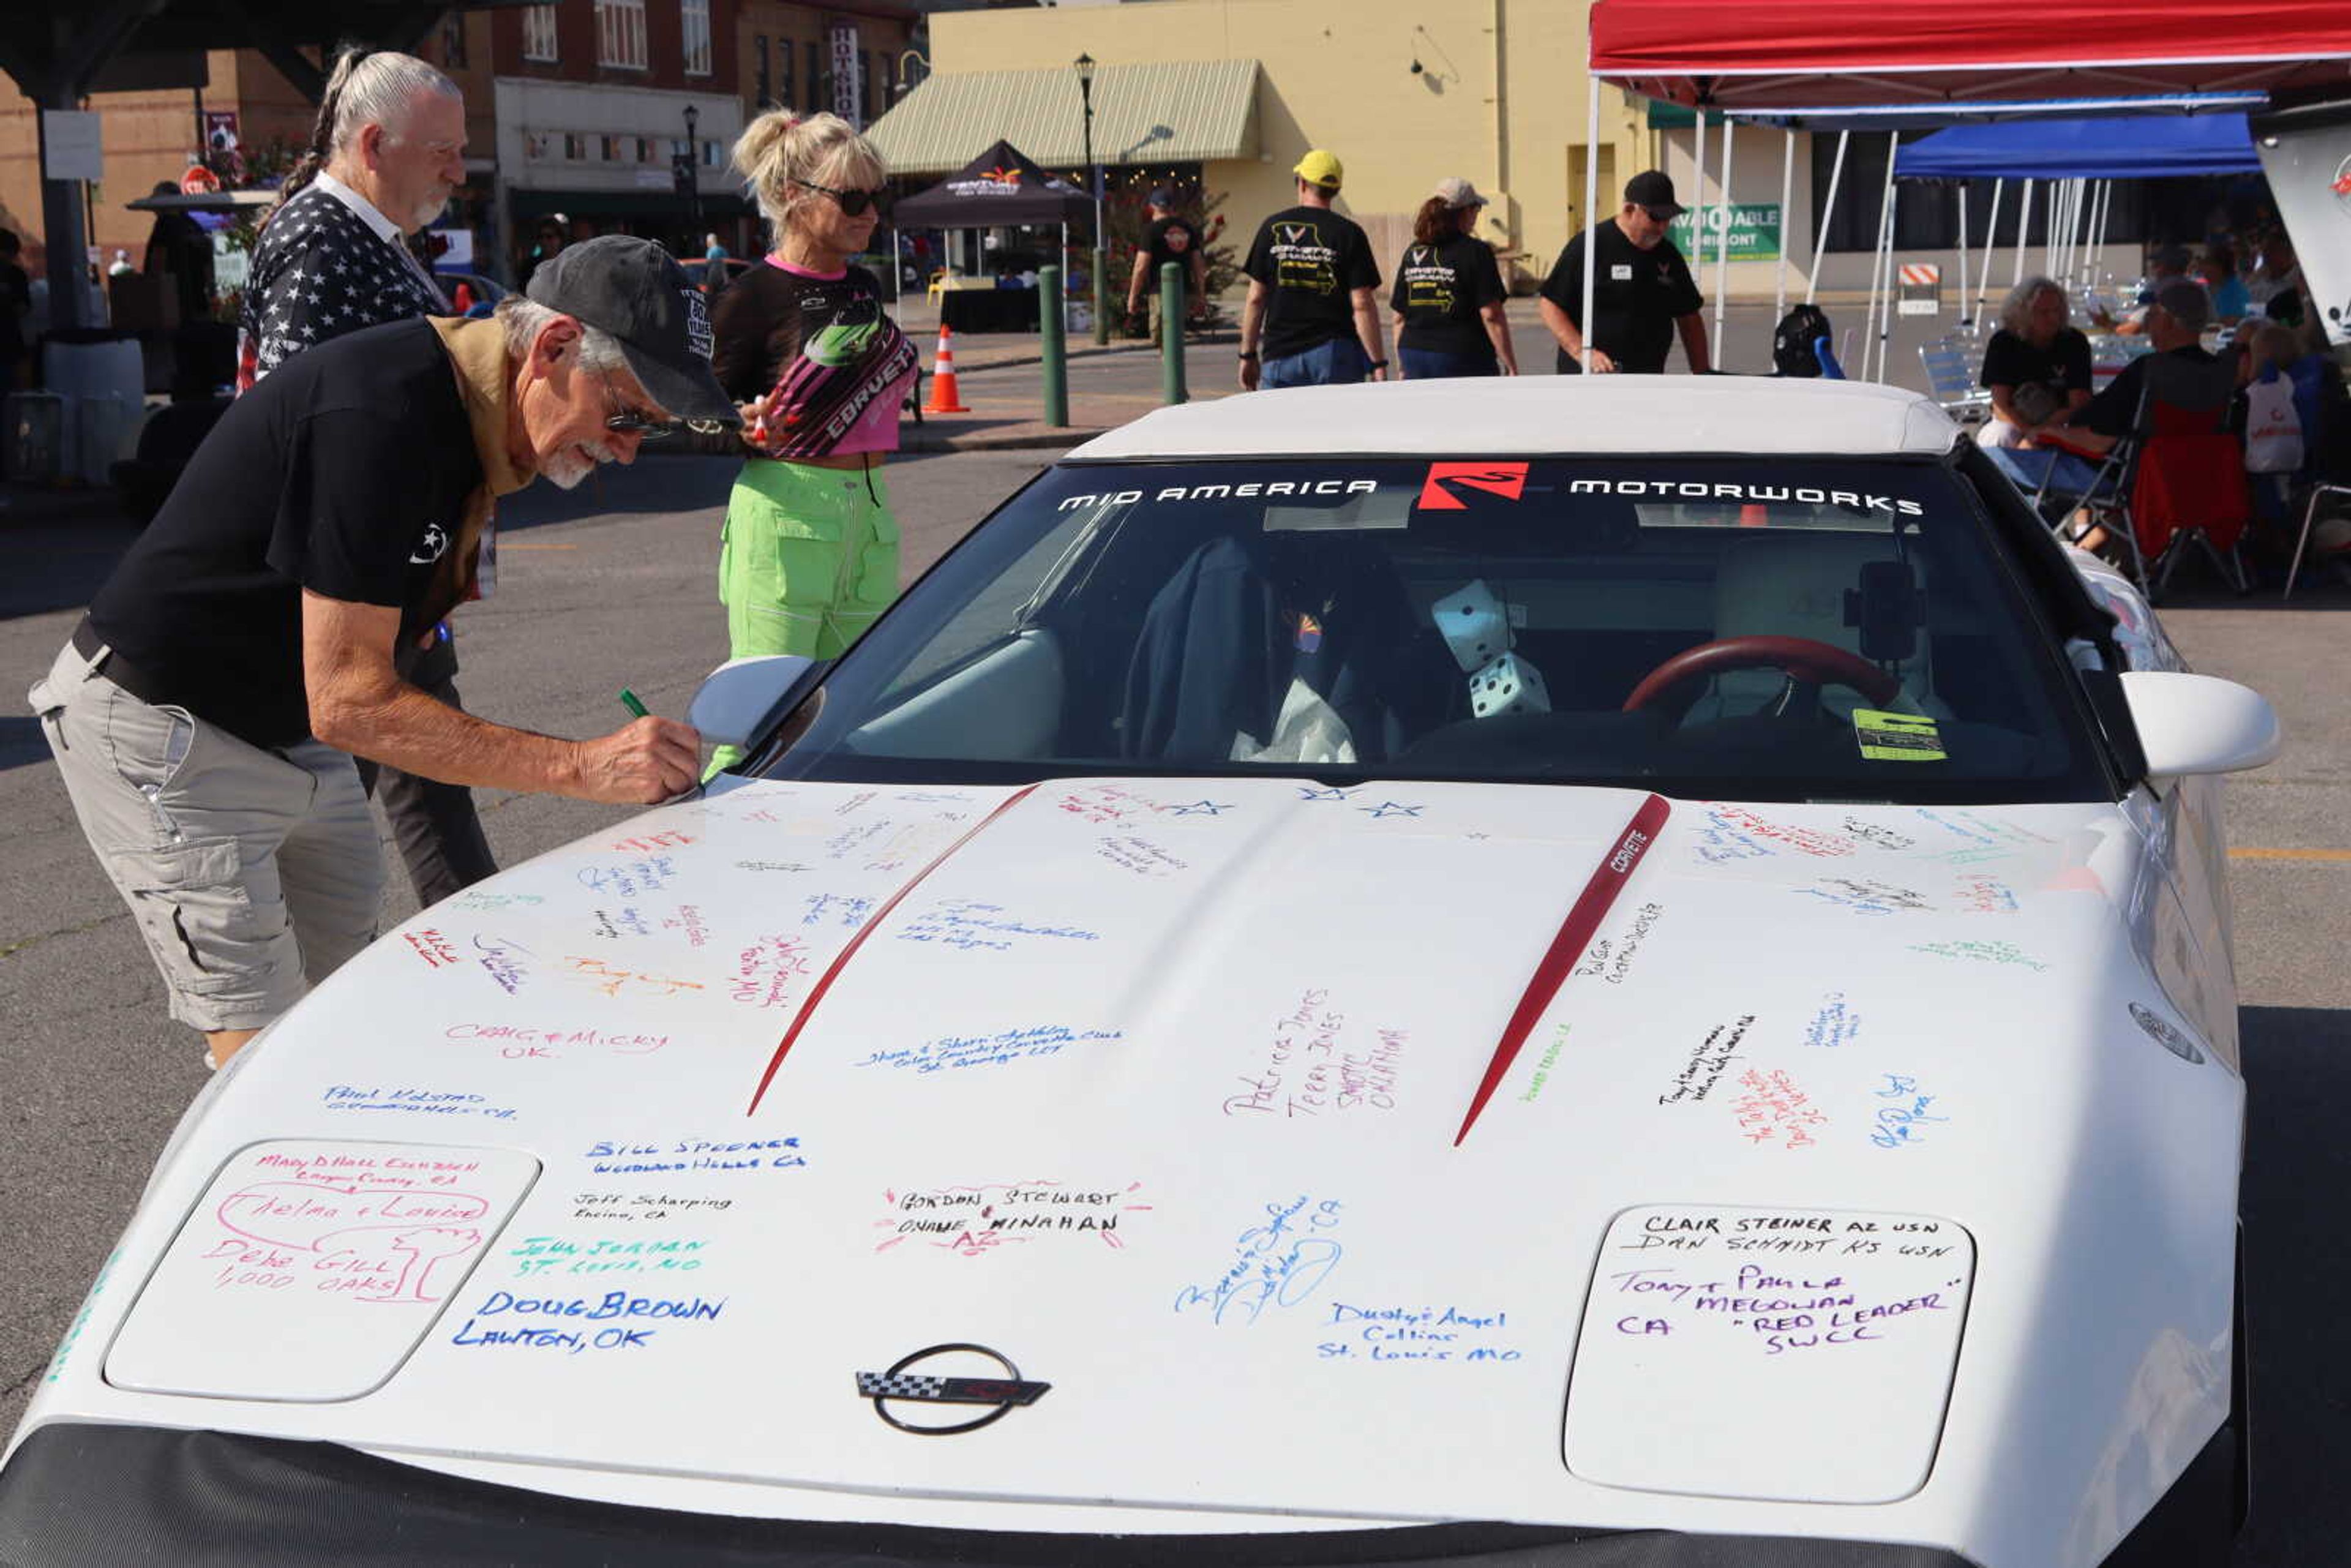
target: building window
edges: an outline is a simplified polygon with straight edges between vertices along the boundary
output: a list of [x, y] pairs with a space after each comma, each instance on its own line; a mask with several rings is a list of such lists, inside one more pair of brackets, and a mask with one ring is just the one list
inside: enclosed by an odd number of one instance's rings
[[719, 167], [721, 163], [721, 144], [716, 140], [705, 140], [700, 142], [701, 161], [703, 166], [710, 168]]
[[605, 135], [601, 138], [601, 155], [603, 162], [617, 163], [624, 161], [622, 138], [611, 135]]
[[756, 99], [755, 107], [762, 111], [773, 103], [772, 86], [769, 66], [768, 37], [764, 35], [756, 35], [754, 41]]
[[565, 133], [563, 138], [564, 147], [564, 158], [569, 161], [584, 161], [587, 156], [585, 139], [578, 133]]
[[709, 0], [680, 0], [684, 72], [689, 75], [709, 76], [713, 72]]
[[804, 114], [830, 109], [829, 96], [824, 89], [826, 84], [820, 43], [810, 40], [805, 45], [805, 68], [806, 80], [803, 91], [803, 100], [799, 106]]
[[778, 101], [785, 107], [802, 107], [796, 94], [795, 50], [792, 39], [778, 39], [778, 57], [779, 74], [778, 86], [780, 96]]
[[599, 46], [598, 62], [601, 66], [631, 69], [646, 69], [648, 63], [645, 8], [644, 0], [595, 0]]
[[468, 63], [463, 14], [453, 13], [443, 21], [439, 37], [441, 64], [446, 68], [465, 68]]
[[651, 163], [656, 162], [656, 155], [652, 139], [638, 136], [634, 141], [634, 146], [636, 160], [639, 163]]
[[529, 61], [554, 62], [558, 60], [557, 5], [550, 4], [528, 5], [522, 13], [523, 44], [523, 57]]

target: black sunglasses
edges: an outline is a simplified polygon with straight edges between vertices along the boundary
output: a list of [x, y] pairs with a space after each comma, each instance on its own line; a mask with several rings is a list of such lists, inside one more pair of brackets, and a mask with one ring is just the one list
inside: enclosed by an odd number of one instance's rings
[[871, 207], [878, 213], [886, 213], [891, 203], [887, 188], [839, 190], [803, 180], [796, 182], [806, 188], [831, 196], [836, 202], [844, 214], [852, 217], [863, 214]]

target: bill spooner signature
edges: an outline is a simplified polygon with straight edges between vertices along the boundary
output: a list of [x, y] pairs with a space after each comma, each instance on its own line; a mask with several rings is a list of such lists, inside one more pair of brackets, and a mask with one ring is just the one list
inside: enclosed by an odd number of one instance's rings
[[1254, 1322], [1268, 1307], [1292, 1308], [1307, 1301], [1340, 1261], [1343, 1248], [1330, 1233], [1340, 1224], [1342, 1202], [1302, 1196], [1293, 1200], [1266, 1203], [1264, 1222], [1251, 1227], [1237, 1238], [1230, 1265], [1210, 1287], [1187, 1286], [1177, 1295], [1174, 1310], [1179, 1313], [1204, 1309], [1214, 1322]]

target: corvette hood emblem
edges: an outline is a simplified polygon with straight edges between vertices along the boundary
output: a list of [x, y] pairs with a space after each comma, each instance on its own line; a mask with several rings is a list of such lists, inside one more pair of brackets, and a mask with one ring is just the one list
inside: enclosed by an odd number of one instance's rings
[[[941, 1436], [969, 1432], [994, 1423], [1017, 1406], [1033, 1405], [1051, 1385], [1046, 1383], [1022, 1380], [1016, 1365], [998, 1352], [971, 1343], [949, 1343], [929, 1346], [903, 1357], [883, 1373], [861, 1372], [856, 1375], [858, 1395], [872, 1401], [877, 1416], [891, 1427], [914, 1435]], [[904, 1419], [889, 1406], [899, 1402], [942, 1405], [993, 1406], [977, 1418], [937, 1424]], [[978, 1357], [1001, 1368], [1002, 1376], [978, 1376], [911, 1372], [918, 1364], [950, 1357]]]

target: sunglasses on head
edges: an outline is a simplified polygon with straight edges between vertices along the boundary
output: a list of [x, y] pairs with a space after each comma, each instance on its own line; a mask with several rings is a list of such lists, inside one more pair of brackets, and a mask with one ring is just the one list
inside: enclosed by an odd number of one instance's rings
[[845, 215], [852, 217], [862, 215], [870, 207], [878, 212], [887, 211], [889, 197], [886, 188], [839, 190], [807, 181], [798, 181], [806, 188], [831, 196]]

